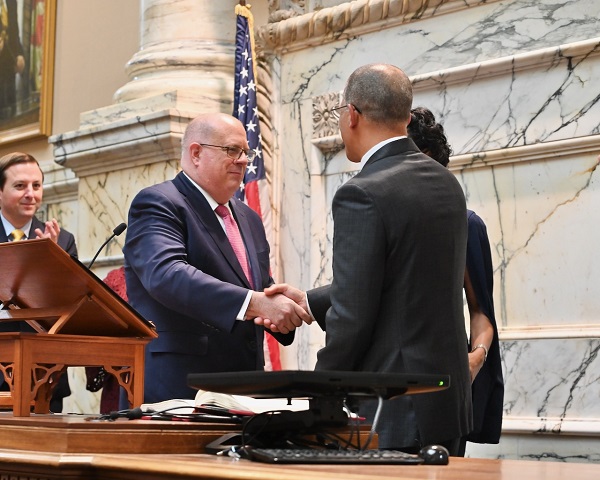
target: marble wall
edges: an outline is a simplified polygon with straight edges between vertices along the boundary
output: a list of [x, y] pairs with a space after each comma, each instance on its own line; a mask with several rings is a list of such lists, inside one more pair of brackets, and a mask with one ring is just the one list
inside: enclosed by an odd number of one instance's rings
[[[331, 281], [331, 200], [337, 188], [361, 167], [346, 162], [335, 120], [329, 109], [339, 104], [339, 95], [349, 74], [358, 66], [376, 61], [397, 64], [414, 80], [415, 104], [430, 107], [445, 127], [455, 151], [450, 166], [463, 186], [469, 206], [487, 222], [495, 268], [495, 301], [500, 325], [506, 385], [504, 434], [499, 446], [469, 446], [468, 455], [514, 458], [545, 458], [563, 461], [599, 461], [600, 434], [600, 327], [597, 288], [600, 272], [595, 250], [600, 214], [596, 207], [600, 195], [598, 174], [600, 91], [596, 79], [600, 73], [599, 3], [585, 0], [565, 1], [550, 0], [401, 2], [374, 0], [339, 3], [263, 27], [260, 37], [271, 56], [275, 91], [275, 136], [281, 163], [274, 195], [281, 210], [278, 278], [307, 289]], [[316, 326], [302, 331], [295, 349], [286, 352], [287, 365], [311, 369], [324, 338]]]

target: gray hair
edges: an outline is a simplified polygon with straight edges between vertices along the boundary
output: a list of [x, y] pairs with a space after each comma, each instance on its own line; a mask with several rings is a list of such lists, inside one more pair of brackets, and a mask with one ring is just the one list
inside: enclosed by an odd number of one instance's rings
[[406, 123], [410, 118], [413, 97], [411, 82], [407, 75], [398, 67], [387, 64], [369, 64], [358, 68], [349, 77], [343, 94], [346, 104], [352, 104], [363, 114], [375, 123]]

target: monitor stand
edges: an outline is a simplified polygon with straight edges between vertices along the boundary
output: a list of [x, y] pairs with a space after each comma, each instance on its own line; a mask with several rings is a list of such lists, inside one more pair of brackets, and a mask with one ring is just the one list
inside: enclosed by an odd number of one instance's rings
[[212, 442], [206, 446], [206, 453], [218, 453], [233, 447], [245, 445], [250, 446], [272, 448], [284, 448], [286, 439], [300, 435], [324, 433], [327, 429], [336, 428], [344, 428], [348, 426], [348, 416], [344, 409], [344, 396], [320, 396], [309, 399], [309, 409], [301, 411], [284, 411], [268, 412], [250, 417], [244, 422], [243, 433], [229, 433]]

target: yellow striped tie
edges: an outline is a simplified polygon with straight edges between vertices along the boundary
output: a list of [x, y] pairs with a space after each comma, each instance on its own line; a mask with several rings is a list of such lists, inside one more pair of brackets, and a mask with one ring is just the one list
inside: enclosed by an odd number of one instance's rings
[[26, 239], [25, 234], [22, 230], [18, 229], [16, 229], [12, 231], [10, 235], [12, 239], [12, 241], [17, 241], [24, 240]]

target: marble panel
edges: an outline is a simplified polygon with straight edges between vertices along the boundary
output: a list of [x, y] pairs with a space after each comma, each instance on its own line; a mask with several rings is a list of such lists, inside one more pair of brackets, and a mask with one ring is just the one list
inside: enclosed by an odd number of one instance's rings
[[504, 403], [505, 415], [515, 417], [536, 418], [539, 422], [531, 427], [531, 431], [550, 431], [556, 434], [561, 433], [561, 421], [586, 418], [598, 423], [600, 419], [600, 357], [600, 340], [596, 338], [584, 338], [580, 339], [540, 339], [502, 342], [501, 351], [506, 389]]
[[[589, 0], [560, 1], [552, 0], [518, 0], [510, 2], [482, 2], [475, 8], [469, 8], [412, 22], [399, 23], [390, 28], [389, 22], [370, 32], [358, 31], [345, 37], [336, 36], [318, 47], [287, 52], [277, 58], [281, 61], [281, 77], [285, 80], [282, 86], [282, 102], [287, 103], [333, 91], [341, 91], [346, 78], [357, 67], [366, 63], [383, 62], [397, 64], [411, 76], [473, 64], [598, 37], [597, 19], [600, 14], [600, 3]], [[540, 25], [545, 25], [545, 33], [539, 33]]]
[[428, 106], [444, 125], [456, 154], [485, 151], [591, 135], [599, 132], [600, 101], [597, 90], [592, 87], [594, 80], [600, 73], [600, 37], [589, 41], [522, 54], [492, 62], [486, 62], [450, 71], [438, 72], [432, 76], [420, 75], [415, 78], [414, 106]]
[[596, 207], [600, 194], [597, 153], [589, 152], [576, 157], [566, 154], [561, 158], [497, 165], [489, 168], [466, 170], [459, 173], [469, 208], [474, 209], [486, 223], [495, 267], [495, 302], [499, 325], [504, 328], [553, 326], [551, 325], [599, 326], [600, 299], [594, 293], [594, 285], [599, 282], [600, 261], [596, 255], [590, 255], [591, 240], [600, 234], [600, 214]]
[[[174, 177], [180, 167], [177, 161], [166, 161], [138, 167], [86, 176], [80, 180], [79, 191], [79, 215], [80, 221], [78, 235], [79, 255], [81, 259], [90, 259], [116, 226], [127, 221], [129, 207], [133, 198], [142, 188]], [[115, 255], [121, 256], [125, 234], [112, 240], [103, 251], [101, 257]], [[100, 257], [98, 263], [102, 263]]]

